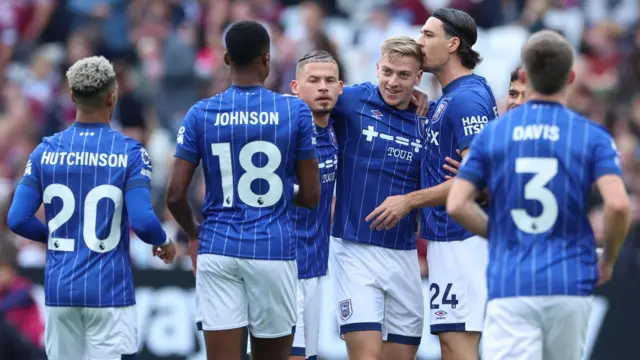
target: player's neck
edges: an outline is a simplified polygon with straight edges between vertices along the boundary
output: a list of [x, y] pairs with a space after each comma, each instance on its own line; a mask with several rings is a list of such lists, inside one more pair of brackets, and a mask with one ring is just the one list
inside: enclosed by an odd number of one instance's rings
[[260, 75], [253, 72], [247, 72], [239, 70], [234, 70], [231, 74], [232, 85], [242, 87], [264, 86], [264, 80]]
[[453, 62], [449, 62], [443, 69], [435, 73], [434, 74], [443, 88], [460, 77], [472, 74], [471, 70], [466, 68], [460, 64]]
[[329, 121], [330, 113], [313, 113], [313, 118], [315, 125], [320, 126], [318, 127], [326, 128], [328, 125]]
[[79, 111], [77, 112], [76, 121], [77, 123], [88, 124], [109, 124], [111, 117], [108, 112], [90, 112], [88, 113]]
[[527, 100], [530, 101], [538, 101], [553, 102], [558, 103], [564, 105], [566, 104], [566, 92], [562, 92], [557, 94], [551, 95], [545, 95], [533, 92], [528, 96]]

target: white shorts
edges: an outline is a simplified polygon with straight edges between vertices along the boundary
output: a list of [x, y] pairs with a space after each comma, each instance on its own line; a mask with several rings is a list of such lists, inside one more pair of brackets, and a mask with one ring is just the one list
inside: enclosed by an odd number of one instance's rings
[[297, 265], [295, 260], [287, 261], [258, 260], [246, 259], [210, 254], [200, 254], [197, 258], [196, 287], [196, 318], [198, 329], [206, 331], [228, 330], [247, 326], [251, 334], [257, 338], [275, 338], [291, 335], [295, 329], [296, 315]]
[[45, 309], [46, 322], [45, 333], [45, 348], [49, 360], [73, 360], [77, 359], [100, 360], [120, 360], [123, 355], [132, 355], [137, 353], [138, 347], [137, 318], [135, 306], [111, 308], [58, 307], [48, 306]]
[[430, 306], [430, 329], [432, 334], [455, 331], [482, 332], [487, 298], [486, 273], [488, 258], [488, 245], [486, 240], [478, 236], [475, 236], [464, 240], [447, 242], [441, 241], [430, 241], [428, 246], [427, 255], [429, 272]]
[[516, 359], [521, 360], [582, 360], [592, 304], [592, 297], [564, 296], [532, 296], [528, 297], [500, 298], [489, 301], [482, 342], [482, 360]]
[[307, 359], [316, 359], [318, 348], [318, 339], [320, 328], [322, 302], [320, 282], [319, 277], [307, 279], [300, 279], [297, 294], [297, 321], [291, 356], [303, 356]]
[[334, 284], [340, 333], [377, 330], [382, 332], [383, 340], [396, 343], [411, 345], [419, 345], [423, 331], [424, 311], [424, 302], [418, 258], [416, 250], [396, 250], [348, 241], [332, 237], [330, 251], [330, 274]]

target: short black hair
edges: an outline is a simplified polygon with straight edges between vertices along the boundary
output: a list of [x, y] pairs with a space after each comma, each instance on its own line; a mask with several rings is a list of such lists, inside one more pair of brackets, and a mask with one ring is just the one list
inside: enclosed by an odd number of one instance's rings
[[510, 75], [510, 83], [514, 82], [515, 81], [519, 80], [519, 72], [521, 68], [519, 65], [518, 67], [513, 70]]
[[532, 35], [523, 47], [521, 56], [528, 80], [535, 91], [544, 95], [552, 95], [558, 93], [566, 86], [573, 66], [574, 58], [574, 51], [572, 47], [566, 39], [556, 32], [549, 30], [542, 30]]
[[463, 11], [450, 8], [439, 8], [431, 16], [438, 19], [443, 23], [443, 27], [445, 34], [449, 37], [458, 37], [461, 41], [457, 51], [463, 66], [468, 69], [473, 70], [482, 60], [479, 53], [471, 48], [477, 42], [477, 27], [475, 21], [470, 15]]
[[327, 51], [319, 50], [317, 51], [313, 51], [302, 56], [297, 62], [296, 71], [302, 70], [306, 64], [310, 63], [327, 62], [334, 62], [337, 66], [337, 60]]
[[239, 21], [232, 24], [227, 31], [225, 35], [225, 42], [226, 50], [230, 60], [234, 65], [242, 67], [250, 65], [255, 59], [268, 53], [270, 49], [270, 37], [265, 27], [259, 23], [254, 21]]

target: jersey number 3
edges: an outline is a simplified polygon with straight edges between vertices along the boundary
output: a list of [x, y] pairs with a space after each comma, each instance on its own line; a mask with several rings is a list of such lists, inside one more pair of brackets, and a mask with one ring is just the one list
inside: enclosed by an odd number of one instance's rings
[[[275, 204], [281, 199], [283, 192], [283, 182], [275, 172], [280, 165], [282, 160], [282, 156], [278, 147], [269, 142], [263, 141], [253, 141], [243, 146], [240, 151], [239, 156], [239, 163], [245, 172], [239, 179], [237, 186], [238, 196], [241, 201], [247, 205], [258, 208], [271, 206]], [[232, 207], [234, 203], [234, 192], [233, 162], [231, 156], [231, 147], [230, 143], [215, 143], [211, 145], [212, 154], [219, 157], [220, 168], [223, 197], [223, 207]], [[265, 194], [256, 194], [251, 188], [251, 183], [259, 178], [267, 181], [269, 189]], [[258, 153], [264, 153], [267, 158], [267, 163], [262, 167], [257, 167], [253, 164], [252, 157]]]
[[540, 215], [533, 217], [529, 215], [525, 209], [515, 209], [511, 210], [511, 216], [517, 228], [522, 231], [529, 234], [539, 234], [550, 230], [556, 222], [558, 215], [558, 205], [556, 197], [549, 189], [545, 187], [557, 173], [558, 169], [558, 162], [556, 158], [540, 158], [526, 157], [526, 158], [516, 158], [516, 168], [515, 170], [517, 174], [532, 173], [534, 174], [530, 181], [526, 183], [524, 190], [524, 198], [527, 200], [535, 200], [541, 203], [542, 207]]
[[[84, 205], [82, 234], [87, 247], [94, 252], [105, 253], [115, 249], [120, 242], [121, 238], [121, 233], [120, 229], [122, 218], [123, 194], [119, 188], [112, 185], [104, 185], [95, 187], [86, 194]], [[53, 233], [71, 219], [74, 213], [76, 205], [76, 200], [73, 193], [69, 187], [61, 184], [52, 184], [47, 186], [43, 193], [43, 202], [51, 205], [54, 197], [62, 199], [62, 209], [48, 223], [49, 234], [48, 249], [58, 251], [74, 251], [75, 243], [74, 239], [60, 238], [53, 238]], [[103, 240], [98, 239], [96, 232], [97, 218], [97, 207], [100, 200], [109, 198], [114, 204], [113, 216], [108, 236]]]

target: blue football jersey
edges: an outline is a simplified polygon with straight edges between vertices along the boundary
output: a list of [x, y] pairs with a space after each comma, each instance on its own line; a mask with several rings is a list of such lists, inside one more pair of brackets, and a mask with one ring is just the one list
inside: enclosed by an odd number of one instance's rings
[[334, 191], [336, 170], [338, 163], [338, 150], [336, 137], [331, 122], [326, 128], [315, 126], [316, 143], [321, 181], [321, 197], [318, 207], [311, 210], [295, 206], [290, 206], [290, 214], [295, 226], [295, 239], [297, 247], [298, 278], [304, 279], [323, 276], [327, 273], [331, 216], [331, 209]]
[[42, 195], [49, 235], [45, 269], [45, 303], [49, 306], [112, 307], [135, 305], [134, 290], [129, 258], [130, 226], [123, 195], [129, 189], [149, 186], [152, 165], [146, 150], [136, 141], [123, 135], [106, 124], [76, 123], [66, 130], [44, 139], [30, 156], [22, 183], [39, 191]]
[[617, 150], [612, 139], [605, 129], [558, 103], [539, 101], [531, 101], [508, 112], [497, 121], [490, 124], [474, 141], [458, 176], [472, 182], [479, 188], [488, 187], [490, 194], [488, 211], [490, 252], [487, 273], [489, 298], [519, 296], [556, 295], [591, 295], [597, 280], [597, 258], [593, 233], [587, 216], [589, 195], [593, 184], [599, 177], [608, 174], [621, 175]]
[[[472, 74], [458, 78], [443, 88], [443, 96], [430, 106], [430, 113], [424, 128], [425, 134], [425, 150], [423, 154], [421, 178], [421, 188], [428, 188], [444, 183], [447, 174], [443, 167], [446, 157], [461, 160], [455, 151], [467, 149], [473, 139], [489, 121], [497, 117], [497, 105], [491, 89], [483, 77]], [[430, 241], [454, 241], [466, 239], [474, 235], [448, 216], [446, 212], [446, 206], [422, 208], [421, 225], [421, 236]]]
[[199, 253], [265, 260], [294, 260], [296, 256], [294, 225], [288, 213], [288, 208], [293, 199], [296, 160], [317, 158], [311, 112], [303, 101], [295, 97], [279, 95], [260, 86], [246, 87], [232, 86], [223, 93], [197, 103], [188, 112], [178, 134], [175, 156], [197, 165], [202, 161], [205, 179], [206, 193], [202, 211], [204, 217], [199, 236]]
[[332, 236], [346, 240], [388, 248], [407, 250], [416, 248], [416, 212], [412, 211], [392, 229], [383, 231], [371, 230], [364, 218], [389, 196], [406, 194], [419, 189], [421, 152], [424, 146], [420, 129], [420, 122], [414, 108], [399, 110], [385, 103], [376, 85], [368, 83], [358, 85], [344, 88], [333, 112], [334, 124], [339, 148], [336, 190], [337, 194]]

